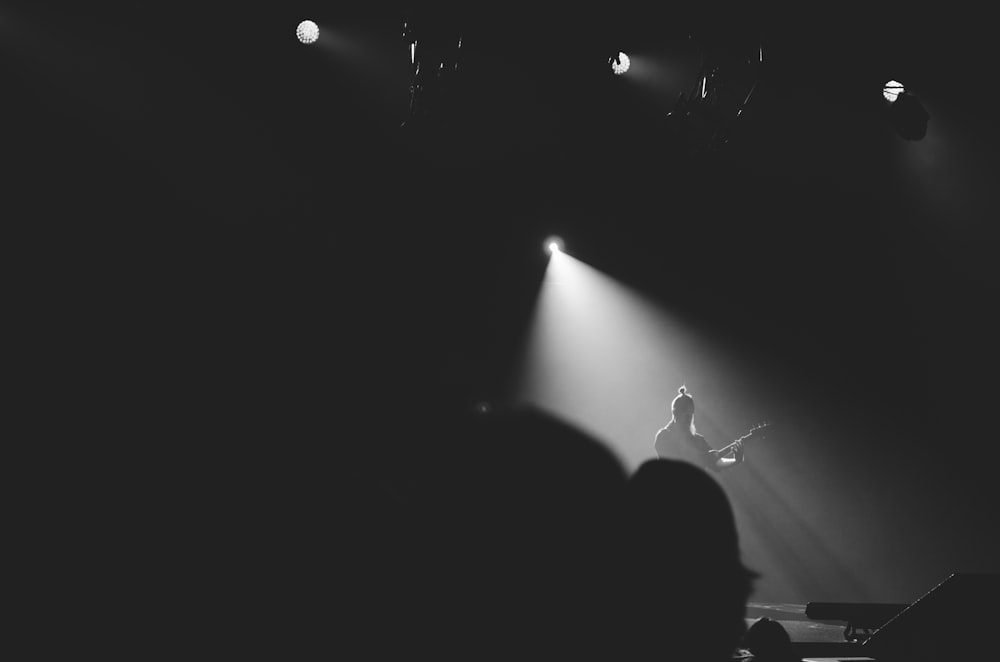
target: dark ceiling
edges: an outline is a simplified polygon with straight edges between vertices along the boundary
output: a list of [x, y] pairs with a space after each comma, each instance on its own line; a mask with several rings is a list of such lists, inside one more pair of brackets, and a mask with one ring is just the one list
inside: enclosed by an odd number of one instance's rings
[[[138, 356], [162, 369], [167, 392], [296, 393], [369, 387], [379, 400], [426, 389], [501, 390], [544, 265], [539, 242], [550, 233], [562, 234], [573, 254], [766, 357], [840, 385], [866, 374], [880, 395], [899, 390], [902, 410], [930, 401], [938, 375], [913, 357], [937, 354], [940, 341], [965, 364], [996, 361], [988, 319], [997, 280], [991, 263], [995, 139], [985, 45], [986, 21], [970, 13], [923, 13], [907, 2], [891, 6], [715, 3], [683, 8], [655, 2], [626, 7], [560, 3], [503, 3], [476, 10], [439, 3], [434, 10], [463, 24], [463, 59], [450, 104], [434, 108], [435, 124], [403, 127], [411, 72], [401, 34], [403, 16], [432, 16], [427, 7], [384, 2], [355, 11], [331, 3], [305, 2], [268, 7], [221, 3], [153, 9], [108, 5], [60, 13], [25, 4], [8, 6], [1, 26], [8, 207], [32, 233], [29, 253], [55, 293], [91, 321], [77, 332], [130, 357], [108, 361], [131, 375]], [[754, 96], [725, 150], [709, 155], [687, 152], [662, 132], [671, 100], [606, 72], [609, 49], [689, 57], [698, 47], [738, 50], [759, 42], [765, 54]], [[927, 140], [917, 144], [896, 136], [886, 122], [879, 89], [888, 77], [902, 79], [932, 108]], [[942, 168], [961, 163], [960, 181], [929, 206], [905, 161], [933, 168], [946, 136], [956, 142]], [[303, 17], [321, 24], [322, 43], [304, 47], [293, 35]], [[680, 67], [674, 85], [690, 83], [693, 70]]]

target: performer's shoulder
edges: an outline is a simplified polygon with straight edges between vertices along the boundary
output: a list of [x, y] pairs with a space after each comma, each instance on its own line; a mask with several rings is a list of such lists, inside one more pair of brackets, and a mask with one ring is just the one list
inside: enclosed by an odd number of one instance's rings
[[657, 431], [654, 440], [654, 448], [658, 457], [661, 458], [665, 457], [672, 443], [668, 436], [670, 432], [666, 427], [664, 427]]
[[698, 433], [693, 433], [692, 438], [697, 444], [703, 445], [707, 448], [711, 448], [711, 447], [706, 438], [702, 435]]

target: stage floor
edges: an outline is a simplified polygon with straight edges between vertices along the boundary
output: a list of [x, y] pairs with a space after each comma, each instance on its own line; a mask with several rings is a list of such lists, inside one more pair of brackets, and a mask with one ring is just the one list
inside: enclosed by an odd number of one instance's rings
[[[781, 624], [788, 633], [792, 643], [794, 658], [801, 661], [814, 660], [825, 662], [835, 662], [853, 660], [872, 660], [865, 655], [869, 652], [857, 643], [848, 642], [844, 636], [846, 622], [812, 620], [805, 615], [805, 604], [749, 602], [747, 606], [746, 619], [748, 628], [762, 617], [767, 617]], [[737, 658], [749, 655], [749, 651], [738, 651]]]
[[835, 621], [821, 621], [809, 619], [805, 613], [806, 605], [802, 604], [749, 602], [747, 606], [746, 618], [748, 627], [762, 617], [767, 617], [780, 623], [788, 633], [793, 643], [799, 642], [820, 643], [847, 643], [844, 637], [844, 631], [846, 623]]

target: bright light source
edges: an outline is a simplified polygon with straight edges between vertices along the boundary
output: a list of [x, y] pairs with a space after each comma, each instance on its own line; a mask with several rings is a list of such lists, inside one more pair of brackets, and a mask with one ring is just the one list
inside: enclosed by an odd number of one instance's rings
[[905, 90], [902, 84], [894, 80], [890, 80], [885, 85], [883, 89], [883, 96], [890, 104], [895, 102], [900, 94], [906, 91]]
[[304, 44], [310, 44], [314, 42], [318, 39], [319, 31], [318, 25], [314, 22], [310, 20], [304, 20], [297, 25], [296, 35], [300, 42]]
[[562, 251], [564, 247], [563, 241], [559, 237], [553, 236], [545, 240], [545, 249], [547, 253], [551, 255]]
[[630, 64], [630, 58], [623, 52], [619, 52], [616, 57], [609, 58], [609, 62], [612, 68], [612, 72], [616, 75], [621, 75], [628, 71]]

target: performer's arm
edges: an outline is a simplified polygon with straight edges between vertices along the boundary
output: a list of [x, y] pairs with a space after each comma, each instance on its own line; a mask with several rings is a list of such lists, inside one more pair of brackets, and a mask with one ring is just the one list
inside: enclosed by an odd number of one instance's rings
[[715, 450], [708, 451], [714, 459], [713, 469], [720, 471], [731, 468], [736, 465], [744, 462], [744, 452], [742, 442], [736, 442], [726, 453], [726, 455], [721, 455], [721, 451]]

